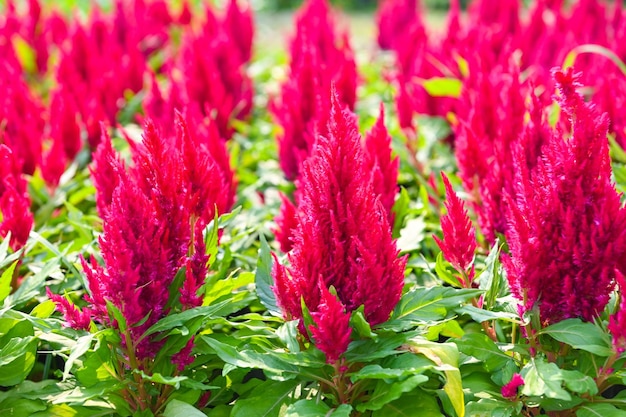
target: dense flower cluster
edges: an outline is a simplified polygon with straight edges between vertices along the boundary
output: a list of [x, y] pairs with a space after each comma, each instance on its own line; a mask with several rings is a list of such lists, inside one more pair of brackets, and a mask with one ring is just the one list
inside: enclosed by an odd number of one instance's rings
[[333, 83], [342, 103], [353, 110], [355, 104], [357, 80], [356, 66], [347, 33], [338, 34], [334, 17], [327, 0], [308, 0], [298, 12], [295, 18], [296, 32], [290, 44], [290, 62], [288, 78], [282, 86], [280, 97], [272, 102], [271, 110], [283, 130], [278, 139], [280, 164], [287, 178], [292, 180], [297, 179], [301, 164], [311, 152], [317, 133], [325, 135], [330, 106], [327, 93]]
[[[334, 93], [327, 136], [318, 136], [311, 156], [303, 163], [301, 176], [298, 185], [298, 205], [295, 215], [297, 227], [293, 236], [293, 248], [289, 254], [290, 266], [275, 265], [274, 273], [275, 283], [274, 291], [286, 318], [291, 319], [303, 319], [301, 298], [314, 319], [317, 329], [312, 331], [316, 345], [326, 353], [329, 362], [334, 362], [346, 348], [350, 332], [346, 315], [363, 304], [366, 318], [372, 326], [386, 321], [400, 297], [404, 281], [403, 272], [406, 260], [399, 258], [395, 243], [392, 239], [387, 213], [374, 190], [371, 174], [366, 167], [366, 157], [357, 128], [355, 117], [349, 110], [343, 108], [338, 96]], [[328, 291], [332, 286], [336, 292], [338, 300]], [[328, 337], [332, 335], [334, 339], [316, 339], [315, 335]], [[301, 321], [301, 333], [307, 334]]]
[[[197, 306], [202, 302], [198, 292], [206, 277], [208, 257], [202, 232], [205, 226], [214, 218], [216, 209], [220, 214], [228, 211], [232, 203], [232, 172], [225, 173], [219, 161], [224, 155], [217, 154], [215, 158], [208, 144], [200, 141], [198, 136], [192, 135], [183, 116], [177, 116], [176, 136], [171, 138], [161, 134], [153, 124], [148, 121], [141, 143], [131, 143], [133, 165], [127, 169], [116, 154], [106, 134], [95, 155], [95, 163], [92, 174], [97, 191], [98, 208], [104, 220], [104, 231], [99, 240], [104, 264], [83, 262], [89, 285], [89, 294], [86, 298], [90, 305], [88, 311], [94, 319], [106, 324], [116, 326], [107, 309], [107, 301], [117, 307], [129, 325], [132, 347], [140, 360], [148, 358], [158, 350], [160, 344], [140, 337], [145, 330], [169, 312], [168, 303], [174, 276], [181, 267], [186, 266], [186, 275], [180, 291], [180, 303], [184, 309]], [[68, 308], [57, 298], [71, 325], [73, 310]], [[223, 142], [215, 135], [212, 146], [224, 148]]]
[[542, 322], [547, 324], [573, 317], [581, 317], [586, 320], [593, 320], [605, 307], [615, 283], [616, 270], [624, 267], [623, 254], [626, 249], [626, 211], [621, 207], [620, 198], [612, 182], [607, 139], [607, 117], [597, 112], [594, 106], [585, 102], [576, 89], [579, 84], [577, 76], [570, 67], [566, 72], [556, 71], [554, 75], [560, 92], [559, 103], [572, 125], [571, 137], [560, 128], [553, 130], [541, 149], [541, 155], [533, 168], [529, 168], [530, 141], [522, 141], [514, 154], [516, 173], [515, 194], [507, 194], [509, 226], [506, 235], [511, 257], [505, 257], [504, 262], [512, 292], [521, 303], [521, 314], [538, 305]]

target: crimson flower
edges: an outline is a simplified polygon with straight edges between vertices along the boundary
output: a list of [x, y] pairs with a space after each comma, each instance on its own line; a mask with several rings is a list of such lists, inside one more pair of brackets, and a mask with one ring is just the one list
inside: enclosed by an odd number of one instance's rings
[[22, 175], [20, 165], [13, 151], [6, 145], [0, 143], [0, 236], [4, 238], [10, 232], [11, 234], [10, 245], [13, 250], [17, 250], [23, 247], [27, 240], [33, 225], [33, 215], [30, 210], [30, 198], [27, 191], [26, 182]]
[[475, 231], [464, 204], [453, 189], [446, 175], [442, 171], [442, 177], [446, 191], [446, 200], [445, 205], [448, 213], [441, 217], [441, 224], [444, 237], [442, 241], [437, 236], [433, 236], [435, 240], [441, 249], [446, 260], [459, 272], [463, 274], [471, 270], [469, 280], [473, 279], [473, 263], [474, 255], [477, 245], [476, 240]]
[[501, 392], [502, 396], [506, 399], [513, 400], [517, 397], [519, 387], [524, 385], [525, 383], [524, 379], [519, 373], [515, 373], [512, 378], [510, 382], [506, 384], [501, 388]]
[[[293, 248], [288, 256], [291, 265], [285, 266], [276, 263], [273, 273], [275, 284], [273, 288], [285, 316], [289, 319], [302, 319], [301, 298], [318, 325], [318, 337], [329, 332], [337, 336], [332, 340], [324, 339], [321, 343], [329, 361], [335, 360], [345, 349], [349, 334], [343, 323], [345, 315], [363, 305], [365, 317], [372, 326], [386, 321], [401, 296], [404, 279], [403, 274], [406, 258], [398, 258], [398, 250], [392, 238], [386, 211], [374, 192], [370, 173], [366, 168], [366, 158], [358, 131], [355, 116], [340, 103], [338, 96], [334, 92], [327, 136], [318, 136], [312, 154], [303, 164], [298, 187], [297, 226], [292, 238]], [[331, 286], [336, 289], [337, 299], [326, 293]], [[345, 330], [341, 337], [337, 334], [340, 328]], [[306, 335], [302, 321], [300, 331]]]
[[534, 166], [528, 163], [528, 141], [522, 141], [515, 155], [516, 171], [516, 193], [507, 195], [509, 226], [505, 235], [511, 252], [503, 260], [513, 295], [523, 303], [520, 307], [522, 313], [538, 306], [543, 324], [551, 324], [567, 318], [580, 317], [590, 322], [603, 310], [615, 285], [616, 270], [624, 268], [622, 255], [626, 249], [626, 211], [621, 207], [620, 198], [611, 179], [611, 168], [606, 137], [607, 129], [607, 117], [597, 113], [593, 105], [586, 103], [576, 90], [578, 76], [571, 68], [566, 71], [555, 70], [554, 75], [560, 91], [560, 105], [572, 126], [571, 135], [559, 129], [554, 130], [541, 149], [541, 155]]

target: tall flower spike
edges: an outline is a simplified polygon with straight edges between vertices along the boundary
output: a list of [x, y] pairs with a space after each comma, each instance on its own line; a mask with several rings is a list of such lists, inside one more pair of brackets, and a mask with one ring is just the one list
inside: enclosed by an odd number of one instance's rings
[[0, 237], [6, 237], [9, 232], [11, 233], [10, 245], [13, 250], [17, 250], [21, 248], [25, 245], [33, 225], [34, 220], [30, 208], [30, 198], [27, 191], [25, 179], [22, 176], [21, 169], [14, 152], [6, 145], [0, 143]]
[[[301, 298], [318, 323], [324, 323], [323, 316], [328, 313], [339, 317], [342, 304], [348, 313], [363, 305], [366, 319], [372, 326], [386, 321], [400, 297], [404, 281], [405, 258], [398, 258], [398, 250], [392, 238], [386, 212], [373, 190], [371, 175], [366, 169], [365, 156], [354, 114], [347, 110], [343, 110], [337, 94], [333, 93], [328, 136], [318, 136], [312, 154], [303, 164], [298, 187], [297, 227], [293, 237], [293, 248], [289, 255], [290, 266], [276, 265], [273, 272], [275, 283], [274, 292], [286, 318], [302, 319]], [[332, 340], [334, 348], [323, 346], [330, 354], [329, 360], [336, 358], [336, 352], [343, 349], [343, 339]], [[330, 300], [325, 292], [332, 286], [336, 289], [338, 302]], [[307, 335], [301, 322], [300, 332]]]
[[384, 107], [381, 102], [380, 108], [379, 117], [373, 127], [366, 135], [364, 144], [366, 156], [366, 170], [371, 172], [374, 192], [380, 196], [380, 200], [388, 215], [389, 224], [393, 226], [394, 215], [392, 210], [398, 190], [398, 179], [399, 161], [398, 157], [392, 158], [392, 153], [391, 144], [392, 140], [385, 125], [384, 114]]
[[551, 324], [568, 318], [579, 317], [590, 322], [605, 308], [615, 284], [616, 270], [624, 268], [623, 254], [626, 249], [626, 211], [621, 205], [619, 196], [612, 181], [607, 138], [607, 120], [605, 115], [599, 115], [593, 105], [585, 103], [577, 91], [578, 75], [571, 69], [554, 72], [561, 96], [560, 103], [572, 126], [571, 138], [569, 132], [554, 130], [541, 149], [542, 155], [533, 167], [527, 159], [534, 153], [527, 150], [529, 141], [525, 141], [515, 153], [516, 183], [515, 195], [507, 195], [509, 225], [506, 234], [511, 256], [504, 256], [503, 261], [513, 295], [522, 302], [521, 314], [538, 305], [542, 324]]
[[[473, 263], [474, 255], [477, 245], [476, 240], [475, 231], [464, 204], [453, 189], [446, 175], [442, 172], [442, 177], [446, 191], [446, 199], [445, 206], [447, 210], [447, 214], [441, 217], [441, 224], [444, 237], [442, 241], [436, 236], [433, 237], [441, 249], [445, 258], [459, 273], [463, 274], [470, 271]], [[470, 273], [473, 274], [473, 267]], [[469, 280], [473, 279], [470, 275]]]
[[351, 328], [349, 327], [350, 313], [346, 311], [345, 307], [338, 298], [334, 295], [320, 282], [319, 289], [321, 294], [320, 303], [316, 311], [310, 313], [314, 323], [309, 328], [316, 346], [326, 355], [326, 359], [329, 364], [334, 364], [347, 349], [350, 341], [351, 332]]

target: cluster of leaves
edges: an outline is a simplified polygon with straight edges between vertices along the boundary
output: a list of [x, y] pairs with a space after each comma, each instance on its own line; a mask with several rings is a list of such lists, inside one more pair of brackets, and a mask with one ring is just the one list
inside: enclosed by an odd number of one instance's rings
[[[618, 416], [626, 414], [626, 356], [607, 328], [626, 325], [617, 318], [625, 306], [618, 291], [609, 292], [610, 301], [589, 322], [576, 318], [545, 324], [538, 303], [520, 312], [520, 301], [512, 295], [501, 255], [515, 255], [505, 242], [511, 235], [476, 235], [460, 198], [453, 192], [463, 181], [452, 174], [458, 167], [450, 142], [451, 134], [461, 132], [439, 116], [411, 116], [409, 125], [388, 109], [387, 126], [399, 164], [399, 192], [392, 210], [390, 231], [401, 254], [406, 256], [403, 293], [386, 321], [370, 324], [364, 306], [348, 310], [350, 341], [340, 360], [330, 360], [310, 331], [318, 317], [303, 300], [300, 320], [287, 317], [275, 293], [276, 254], [281, 246], [273, 236], [284, 193], [293, 193], [294, 185], [285, 178], [279, 163], [277, 140], [282, 134], [268, 111], [266, 86], [277, 82], [275, 67], [285, 62], [284, 53], [258, 47], [248, 70], [256, 87], [251, 115], [245, 120], [230, 119], [224, 131], [233, 136], [226, 144], [238, 184], [234, 210], [221, 214], [200, 229], [209, 272], [197, 295], [200, 300], [198, 307], [181, 308], [179, 292], [186, 278], [186, 266], [180, 267], [173, 276], [164, 315], [129, 323], [122, 307], [108, 300], [105, 307], [109, 321], [89, 321], [85, 331], [71, 328], [46, 293], [61, 294], [70, 306], [89, 309], [91, 292], [80, 259], [89, 257], [103, 265], [99, 239], [106, 233], [97, 204], [102, 189], [90, 175], [91, 150], [83, 149], [67, 166], [52, 188], [43, 176], [43, 167], [23, 176], [27, 181], [34, 227], [23, 246], [12, 248], [10, 231], [0, 243], [0, 410], [16, 416], [266, 416], [530, 416], [542, 414], [561, 416]], [[396, 98], [383, 74], [390, 69], [385, 55], [359, 67], [361, 81], [355, 108], [362, 129], [370, 129], [379, 115], [381, 100], [390, 110]], [[144, 97], [155, 93], [146, 86], [132, 94], [126, 90], [125, 104], [110, 120], [124, 124], [112, 142], [123, 161], [135, 158], [134, 122]], [[446, 96], [446, 107], [457, 98], [462, 84], [471, 96], [472, 81], [434, 78], [423, 86], [433, 96]], [[17, 58], [23, 68], [32, 68], [23, 85], [48, 77], [49, 73], [36, 74], [34, 47], [18, 40]], [[140, 366], [132, 360], [127, 335], [132, 333], [135, 341], [152, 341], [160, 348]], [[626, 189], [626, 155], [616, 140], [612, 139], [613, 173], [618, 190]], [[180, 371], [172, 359], [183, 350], [192, 359]], [[167, 28], [167, 43], [177, 46], [180, 27]], [[83, 144], [91, 138], [88, 125], [80, 126]], [[160, 69], [164, 54], [151, 55], [151, 63]], [[170, 88], [178, 78], [174, 71], [163, 78]], [[451, 180], [439, 181], [434, 172], [446, 171]], [[501, 103], [496, 100], [488, 102], [496, 114]], [[328, 286], [329, 295], [338, 298], [337, 288]], [[206, 61], [180, 63], [202, 67]], [[462, 73], [464, 60], [455, 57]], [[211, 114], [203, 102], [201, 112]]]

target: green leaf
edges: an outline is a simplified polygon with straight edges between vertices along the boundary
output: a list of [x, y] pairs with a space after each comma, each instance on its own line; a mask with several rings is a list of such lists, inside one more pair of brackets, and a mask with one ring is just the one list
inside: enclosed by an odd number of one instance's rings
[[547, 362], [540, 358], [535, 358], [522, 370], [522, 376], [524, 379], [524, 384], [521, 393], [523, 395], [537, 397], [544, 397], [568, 401], [572, 399], [571, 395], [565, 390], [562, 387], [564, 376], [556, 364]]
[[[34, 366], [36, 358], [37, 340], [31, 336], [26, 337], [17, 337], [11, 338], [4, 344], [0, 350], [0, 385], [5, 387], [9, 386], [16, 385], [25, 380]], [[4, 342], [0, 339], [0, 345]]]
[[367, 402], [357, 405], [357, 410], [361, 412], [368, 410], [380, 410], [384, 405], [401, 397], [403, 393], [409, 392], [413, 390], [419, 385], [428, 381], [430, 379], [425, 375], [413, 375], [404, 380], [390, 383], [384, 380], [379, 380], [376, 384], [374, 389], [370, 397]]
[[363, 312], [365, 307], [361, 306], [356, 310], [352, 312], [350, 319], [350, 325], [355, 331], [356, 329], [356, 334], [362, 338], [376, 338], [379, 336], [372, 332], [370, 325], [365, 318]]
[[519, 413], [514, 404], [509, 401], [503, 401], [492, 398], [487, 398], [476, 401], [469, 402], [466, 409], [467, 415], [474, 417], [507, 417], [518, 416]]
[[607, 357], [612, 354], [611, 342], [607, 335], [597, 326], [591, 323], [583, 322], [577, 318], [562, 321], [541, 330], [537, 334], [545, 334], [549, 335], [558, 341], [569, 345], [576, 349], [584, 350], [599, 356]]
[[435, 268], [436, 275], [443, 281], [448, 284], [456, 288], [460, 288], [461, 284], [455, 275], [447, 268], [448, 264], [443, 257], [443, 252], [439, 252], [436, 259]]
[[397, 332], [404, 331], [422, 325], [445, 319], [449, 312], [459, 307], [461, 303], [467, 300], [481, 295], [484, 291], [473, 289], [458, 289], [447, 287], [435, 286], [437, 287], [423, 288], [416, 287], [403, 295], [396, 307], [389, 321], [380, 325], [380, 328]]
[[17, 265], [20, 261], [15, 261], [4, 271], [0, 277], [0, 303], [2, 303], [5, 299], [11, 292], [11, 284], [13, 277], [14, 272]]
[[193, 406], [187, 403], [174, 399], [167, 403], [166, 407], [163, 413], [163, 417], [207, 417], [204, 413]]
[[400, 236], [400, 232], [404, 223], [405, 218], [409, 210], [411, 199], [405, 187], [400, 187], [400, 192], [398, 197], [394, 203], [392, 210], [394, 214], [394, 221], [392, 235], [396, 239]]
[[485, 268], [478, 277], [479, 283], [479, 288], [486, 290], [484, 298], [484, 310], [491, 310], [495, 307], [497, 298], [504, 296], [506, 294], [508, 287], [506, 280], [499, 267], [500, 243], [498, 239], [493, 245], [485, 261]]
[[588, 394], [592, 396], [598, 394], [598, 388], [593, 378], [578, 371], [574, 370], [561, 370], [566, 388], [572, 392], [582, 394]]
[[51, 300], [46, 300], [39, 304], [32, 310], [30, 314], [35, 317], [45, 319], [49, 318], [54, 312], [56, 308], [56, 303]]
[[37, 412], [46, 410], [47, 408], [46, 404], [40, 400], [35, 400], [16, 397], [10, 397], [0, 402], [0, 415], [15, 417], [30, 417]]
[[587, 403], [578, 407], [576, 413], [576, 417], [626, 417], [626, 411], [621, 410], [610, 404], [606, 403]]
[[256, 267], [255, 281], [256, 291], [260, 301], [268, 310], [272, 314], [276, 316], [282, 317], [282, 313], [280, 309], [277, 305], [276, 297], [271, 287], [273, 285], [272, 272], [272, 267], [273, 261], [269, 246], [263, 234], [260, 234], [260, 246]]
[[69, 376], [73, 365], [75, 361], [84, 355], [89, 349], [94, 338], [94, 334], [89, 334], [79, 338], [76, 343], [72, 348], [69, 356], [65, 364], [63, 376], [63, 380], [66, 380]]
[[431, 77], [433, 78], [419, 80], [422, 85], [430, 96], [435, 97], [448, 97], [457, 98], [460, 96], [462, 88], [462, 84], [461, 80], [455, 78], [439, 77]]
[[409, 369], [385, 368], [377, 364], [370, 364], [372, 365], [367, 365], [351, 376], [352, 383], [365, 379], [383, 379], [387, 380], [392, 379], [405, 378], [412, 375], [420, 373], [432, 368], [432, 364], [424, 364], [423, 369], [417, 369], [413, 368]]
[[626, 65], [615, 52], [603, 46], [596, 44], [585, 44], [581, 45], [578, 45], [569, 52], [566, 57], [563, 64], [563, 68], [567, 68], [573, 66], [578, 56], [582, 54], [594, 54], [602, 56], [613, 62], [620, 70], [625, 77], [626, 75]]
[[312, 399], [308, 400], [304, 399], [296, 402], [288, 406], [285, 413], [285, 417], [314, 417], [325, 416], [329, 414], [330, 408], [326, 403], [321, 402], [317, 399]]
[[231, 414], [231, 417], [247, 417], [251, 416], [266, 417], [278, 417], [282, 406], [290, 403], [290, 395], [299, 383], [298, 381], [288, 381], [282, 382], [268, 381], [263, 384], [258, 386], [255, 390], [260, 394], [246, 398], [237, 400]]
[[506, 366], [508, 363], [513, 361], [512, 358], [500, 350], [496, 344], [488, 337], [481, 333], [468, 333], [460, 340], [456, 340], [454, 341], [458, 347], [459, 351], [469, 356], [471, 356], [481, 361], [486, 371], [492, 373]]
[[229, 299], [212, 305], [193, 308], [179, 313], [169, 315], [160, 320], [149, 328], [139, 339], [138, 343], [146, 337], [156, 333], [163, 332], [178, 327], [182, 327], [190, 321], [198, 317], [203, 317], [207, 319], [218, 317], [222, 317], [222, 314], [227, 311], [232, 307], [232, 300]]
[[280, 378], [285, 379], [292, 379], [299, 375], [307, 375], [307, 368], [320, 368], [325, 366], [325, 362], [322, 354], [314, 358], [309, 352], [293, 353], [281, 353], [269, 351], [263, 353], [250, 350], [242, 350], [228, 344], [223, 343], [212, 337], [202, 335], [201, 340], [214, 350], [219, 357], [225, 362], [239, 368], [255, 368], [264, 370], [270, 372]]
[[164, 385], [173, 386], [176, 390], [180, 389], [181, 382], [186, 380], [189, 378], [185, 376], [165, 376], [159, 373], [154, 373], [150, 375], [146, 374], [143, 370], [135, 370], [132, 371], [140, 375], [142, 379]]
[[459, 352], [456, 345], [449, 343], [437, 343], [419, 339], [412, 339], [409, 344], [411, 352], [420, 353], [435, 363], [445, 374], [446, 378], [446, 382], [443, 388], [449, 399], [458, 417], [464, 417], [465, 413], [465, 407], [464, 396], [460, 372], [458, 366]]
[[519, 317], [517, 314], [501, 311], [493, 311], [475, 307], [471, 305], [464, 305], [454, 310], [459, 314], [466, 314], [470, 316], [475, 322], [480, 323], [491, 320], [501, 320], [509, 322], [519, 322]]
[[413, 392], [403, 395], [399, 398], [383, 405], [380, 409], [373, 412], [372, 417], [444, 417], [441, 411], [437, 400], [435, 396], [420, 389], [413, 390]]

